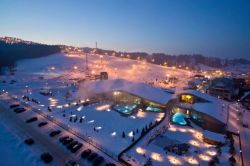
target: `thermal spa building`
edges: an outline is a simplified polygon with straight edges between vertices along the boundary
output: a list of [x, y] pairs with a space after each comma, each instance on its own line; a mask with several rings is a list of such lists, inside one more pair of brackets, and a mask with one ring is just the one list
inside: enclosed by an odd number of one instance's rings
[[225, 133], [226, 131], [226, 126], [228, 113], [227, 112], [227, 108], [223, 103], [223, 101], [218, 99], [214, 97], [198, 91], [192, 90], [188, 90], [179, 95], [179, 100], [178, 105], [177, 105], [172, 109], [171, 113], [173, 118], [172, 119], [177, 115], [181, 115], [186, 117], [182, 120], [189, 119], [193, 122], [201, 127], [205, 130], [208, 130], [214, 132], [221, 133]]
[[107, 80], [84, 82], [84, 89], [88, 90], [90, 95], [92, 92], [92, 96], [103, 99], [112, 100], [114, 104], [113, 109], [126, 115], [132, 114], [134, 109], [139, 107], [146, 111], [159, 112], [164, 111], [168, 103], [172, 98], [173, 95], [161, 89], [153, 87], [149, 85], [143, 83], [139, 83], [127, 81], [122, 79], [118, 79], [114, 80]]

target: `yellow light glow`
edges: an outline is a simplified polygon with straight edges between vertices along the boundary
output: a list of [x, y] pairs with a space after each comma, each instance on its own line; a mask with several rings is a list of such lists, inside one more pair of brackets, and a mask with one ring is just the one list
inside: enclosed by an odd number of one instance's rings
[[159, 153], [152, 152], [154, 153], [151, 154], [151, 158], [156, 161], [162, 162], [163, 160], [163, 159]]
[[144, 151], [146, 150], [140, 147], [137, 147], [136, 150], [137, 153], [140, 154], [145, 154], [146, 151]]
[[198, 163], [197, 159], [191, 158], [190, 158], [187, 160], [189, 164], [196, 165], [198, 165]]
[[137, 115], [135, 115], [139, 118], [142, 118], [146, 117], [146, 113], [142, 111], [138, 111]]
[[212, 150], [209, 150], [205, 152], [211, 156], [215, 156], [217, 154], [216, 151]]
[[207, 155], [201, 154], [200, 153], [199, 158], [204, 161], [207, 161], [212, 160], [210, 159], [212, 158]]
[[198, 146], [196, 147], [200, 146], [199, 142], [195, 140], [190, 140], [189, 143], [194, 146]]
[[99, 111], [103, 111], [110, 108], [110, 105], [108, 104], [104, 104], [106, 105], [103, 105], [96, 107], [96, 110]]
[[167, 156], [167, 157], [169, 161], [172, 165], [182, 165], [182, 162], [174, 156]]

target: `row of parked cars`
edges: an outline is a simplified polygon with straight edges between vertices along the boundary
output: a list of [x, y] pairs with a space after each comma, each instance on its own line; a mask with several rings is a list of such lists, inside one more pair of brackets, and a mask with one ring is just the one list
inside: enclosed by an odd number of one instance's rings
[[15, 104], [11, 104], [9, 107], [14, 110], [15, 113], [21, 113], [27, 111], [25, 108], [21, 107], [18, 107], [21, 105], [17, 103], [13, 103]]
[[79, 142], [68, 136], [64, 136], [59, 139], [59, 141], [65, 146], [67, 146], [65, 147], [73, 153], [76, 153], [78, 150], [82, 148], [83, 144]]
[[[79, 142], [68, 136], [63, 136], [59, 138], [59, 141], [69, 150], [73, 153], [75, 153], [81, 149], [83, 145], [83, 144]], [[92, 149], [85, 149], [81, 154], [81, 158], [86, 159], [90, 162], [92, 162], [93, 166], [98, 166], [104, 163], [104, 158], [91, 150]], [[22, 107], [18, 107], [21, 105], [17, 103], [10, 105], [10, 108], [14, 109], [14, 112], [19, 113], [25, 112], [27, 110], [26, 109]], [[50, 163], [53, 159], [52, 155], [48, 153], [44, 153], [39, 157], [46, 163]], [[59, 130], [53, 130], [55, 131], [51, 131], [49, 134], [50, 137], [55, 137], [55, 136], [60, 134], [62, 132]], [[78, 166], [80, 165], [76, 162], [72, 160], [71, 160], [67, 162], [67, 166]], [[26, 123], [31, 123], [36, 121], [39, 119], [35, 116], [26, 120]], [[28, 145], [32, 145], [34, 142], [34, 140], [30, 138], [23, 141]], [[42, 127], [48, 124], [49, 123], [45, 121], [41, 121], [43, 122], [38, 123], [38, 127]], [[115, 164], [111, 163], [107, 163], [106, 166], [115, 166]]]
[[93, 153], [91, 149], [88, 149], [84, 150], [81, 154], [81, 156], [84, 160], [85, 158], [89, 161], [94, 163], [93, 164], [94, 166], [98, 166], [104, 162], [104, 158], [103, 157], [98, 155], [98, 154], [94, 152]]

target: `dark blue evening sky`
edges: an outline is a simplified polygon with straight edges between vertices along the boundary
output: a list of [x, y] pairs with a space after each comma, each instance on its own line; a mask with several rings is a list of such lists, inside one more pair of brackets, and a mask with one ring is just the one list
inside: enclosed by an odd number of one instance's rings
[[78, 46], [87, 46], [94, 47], [97, 40], [99, 48], [119, 50], [120, 51], [145, 51], [150, 53], [155, 52], [164, 52], [170, 54], [187, 54], [200, 53], [207, 56], [214, 56], [226, 58], [237, 58], [241, 57], [250, 59], [250, 0], [87, 0], [0, 0], [0, 36], [11, 36], [51, 44], [66, 44]]

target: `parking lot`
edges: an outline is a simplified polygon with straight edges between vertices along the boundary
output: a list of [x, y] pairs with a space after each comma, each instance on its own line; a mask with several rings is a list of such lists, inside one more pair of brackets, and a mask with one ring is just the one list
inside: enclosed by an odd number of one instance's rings
[[[13, 104], [17, 104], [11, 99], [7, 97], [4, 101], [5, 108], [3, 107], [3, 103], [1, 103], [1, 112], [6, 122], [11, 121], [15, 122], [12, 127], [15, 128], [15, 131], [19, 131], [19, 135], [21, 135], [24, 140], [31, 137], [34, 141], [34, 145], [31, 145], [31, 148], [36, 145], [40, 145], [39, 152], [36, 149], [36, 153], [43, 153], [47, 152], [53, 156], [52, 164], [58, 165], [63, 165], [66, 163], [73, 165], [78, 162], [81, 165], [109, 165], [110, 161], [116, 162], [116, 166], [120, 164], [115, 161], [113, 161], [104, 154], [97, 149], [82, 140], [73, 134], [65, 130], [56, 124], [42, 116], [33, 111], [31, 107], [26, 107], [21, 104], [17, 107], [26, 109], [20, 112], [13, 111], [17, 108], [6, 108]], [[87, 150], [92, 152], [86, 156], [82, 157], [82, 152]], [[63, 142], [66, 137], [72, 139], [72, 140], [66, 143]]]

